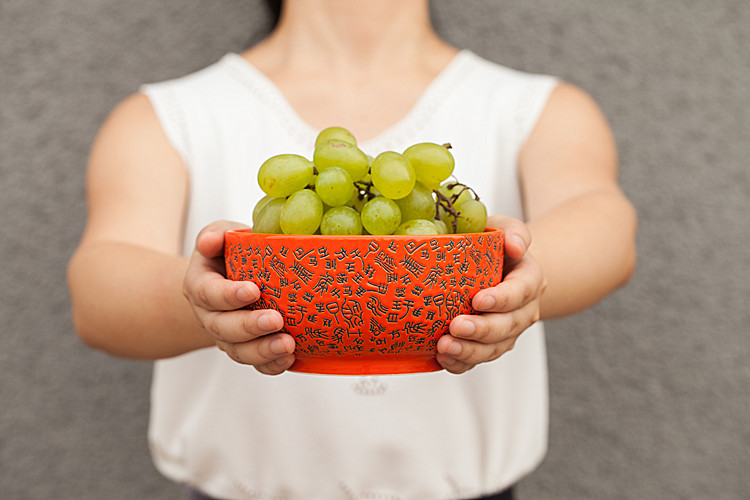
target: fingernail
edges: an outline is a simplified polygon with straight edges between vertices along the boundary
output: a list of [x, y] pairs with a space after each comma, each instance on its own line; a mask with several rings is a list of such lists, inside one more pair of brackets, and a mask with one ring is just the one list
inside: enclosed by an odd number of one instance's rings
[[239, 288], [236, 294], [236, 295], [238, 299], [239, 300], [243, 302], [250, 302], [253, 298], [253, 294], [249, 288], [245, 286]]
[[475, 331], [475, 326], [472, 321], [466, 320], [460, 325], [460, 331], [461, 335], [467, 337], [472, 335]]
[[518, 235], [512, 235], [510, 239], [513, 243], [514, 245], [520, 247], [525, 253], [526, 249], [526, 243], [524, 239]]
[[275, 362], [279, 367], [285, 368], [289, 366], [293, 363], [295, 358], [291, 355], [287, 355], [276, 359]]
[[448, 357], [446, 357], [441, 360], [441, 364], [451, 366], [455, 364], [456, 362], [456, 360], [455, 359]]
[[496, 302], [494, 298], [490, 295], [485, 295], [480, 298], [478, 306], [482, 310], [491, 310], [495, 306]]
[[462, 350], [462, 347], [460, 342], [453, 341], [447, 350], [446, 353], [452, 356], [456, 356], [460, 354]]
[[258, 327], [264, 331], [273, 331], [277, 330], [276, 321], [272, 314], [267, 313], [262, 315], [258, 318], [257, 323]]
[[282, 354], [287, 353], [287, 349], [286, 349], [284, 341], [280, 338], [276, 338], [271, 341], [270, 346], [270, 350], [275, 354]]

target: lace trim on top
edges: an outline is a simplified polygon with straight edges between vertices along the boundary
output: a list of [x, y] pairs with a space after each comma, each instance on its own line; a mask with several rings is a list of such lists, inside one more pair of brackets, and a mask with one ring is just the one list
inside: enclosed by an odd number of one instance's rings
[[548, 85], [540, 85], [538, 79], [529, 80], [524, 86], [516, 106], [514, 120], [514, 125], [513, 129], [516, 135], [514, 142], [520, 152], [539, 120], [542, 111], [548, 101], [549, 95], [557, 84], [559, 83], [557, 78], [547, 77]]
[[[473, 53], [465, 49], [458, 52], [450, 63], [435, 77], [409, 111], [399, 120], [374, 137], [363, 142], [362, 147], [368, 149], [377, 144], [378, 150], [395, 149], [400, 143], [399, 139], [413, 135], [425, 126], [437, 109], [458, 86], [469, 77], [475, 57]], [[228, 73], [253, 93], [264, 105], [268, 106], [292, 137], [305, 144], [314, 139], [318, 131], [302, 119], [276, 85], [266, 76], [240, 55], [236, 53], [229, 53], [224, 56]]]
[[159, 120], [162, 127], [169, 141], [173, 147], [179, 154], [185, 165], [189, 165], [192, 160], [192, 143], [185, 113], [182, 106], [172, 88], [167, 87], [155, 95], [151, 92], [161, 84], [146, 84], [141, 86], [140, 91], [144, 93], [148, 98], [158, 115], [163, 112], [165, 118]]

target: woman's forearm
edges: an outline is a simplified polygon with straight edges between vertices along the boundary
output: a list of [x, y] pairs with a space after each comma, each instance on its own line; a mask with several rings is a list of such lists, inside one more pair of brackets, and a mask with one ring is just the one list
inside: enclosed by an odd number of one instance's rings
[[533, 238], [529, 253], [540, 262], [547, 279], [547, 287], [542, 299], [541, 312], [543, 320], [576, 313], [596, 303], [609, 293], [627, 282], [633, 271], [636, 258], [635, 242], [636, 214], [630, 202], [616, 189], [586, 193], [571, 199], [528, 223]]
[[68, 269], [68, 280], [72, 299], [74, 322], [80, 338], [88, 345], [117, 356], [141, 359], [156, 359], [170, 357], [214, 344], [203, 330], [182, 293], [182, 282], [189, 259], [122, 242], [102, 241], [88, 243], [81, 246], [71, 260]]

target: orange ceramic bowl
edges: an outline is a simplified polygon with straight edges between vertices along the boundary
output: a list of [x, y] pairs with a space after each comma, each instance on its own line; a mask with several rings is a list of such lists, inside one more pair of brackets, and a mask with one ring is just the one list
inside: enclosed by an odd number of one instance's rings
[[273, 308], [284, 316], [284, 331], [292, 335], [296, 342], [294, 371], [311, 373], [349, 375], [392, 374], [436, 371], [441, 369], [435, 358], [437, 341], [448, 329], [450, 321], [456, 316], [473, 312], [471, 301], [476, 292], [499, 283], [502, 278], [504, 241], [502, 230], [489, 228], [483, 233], [405, 236], [337, 236], [256, 234], [249, 230], [230, 231], [225, 234], [225, 260], [228, 279], [254, 281], [259, 287], [262, 297], [249, 308]]

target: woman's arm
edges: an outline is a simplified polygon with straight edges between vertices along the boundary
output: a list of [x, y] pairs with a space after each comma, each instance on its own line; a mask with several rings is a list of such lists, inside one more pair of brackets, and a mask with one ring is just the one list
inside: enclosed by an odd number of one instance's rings
[[634, 269], [636, 217], [635, 211], [618, 186], [616, 147], [609, 127], [600, 110], [589, 96], [572, 85], [561, 84], [553, 92], [546, 108], [520, 154], [519, 167], [527, 224], [500, 216], [493, 217], [490, 224], [506, 230], [506, 270], [503, 282], [492, 288], [478, 292], [473, 300], [473, 307], [483, 314], [458, 316], [451, 324], [450, 333], [438, 342], [438, 359], [449, 372], [461, 373], [482, 362], [494, 360], [512, 348], [521, 333], [537, 320], [572, 314], [595, 303], [628, 280]]
[[147, 98], [136, 94], [121, 103], [104, 123], [92, 147], [87, 172], [88, 220], [80, 243], [69, 264], [68, 277], [72, 300], [75, 325], [81, 339], [90, 346], [121, 356], [141, 358], [156, 358], [175, 355], [212, 344], [201, 330], [181, 293], [181, 283], [189, 260], [178, 256], [184, 208], [187, 197], [188, 175], [179, 155], [170, 147]]
[[134, 95], [117, 107], [102, 127], [92, 148], [87, 174], [88, 220], [82, 239], [69, 264], [68, 275], [76, 329], [86, 344], [118, 356], [152, 359], [174, 356], [200, 348], [218, 345], [240, 361], [257, 365], [261, 371], [278, 372], [275, 362], [281, 357], [283, 365], [291, 364], [289, 356], [294, 346], [290, 336], [278, 334], [282, 342], [271, 345], [275, 336], [263, 336], [280, 328], [283, 323], [277, 312], [236, 310], [258, 299], [259, 291], [253, 283], [235, 283], [222, 278], [220, 270], [224, 230], [238, 225], [219, 223], [204, 230], [196, 243], [196, 250], [190, 259], [180, 255], [189, 177], [180, 157], [168, 142], [149, 101], [144, 95]]
[[628, 281], [634, 269], [636, 259], [635, 240], [637, 221], [635, 210], [619, 188], [617, 176], [617, 155], [615, 142], [606, 119], [592, 99], [580, 89], [568, 84], [562, 84], [554, 91], [549, 104], [522, 151], [519, 161], [526, 217], [532, 236], [529, 252], [540, 264], [548, 281], [541, 305], [542, 319], [569, 315], [592, 305]]

